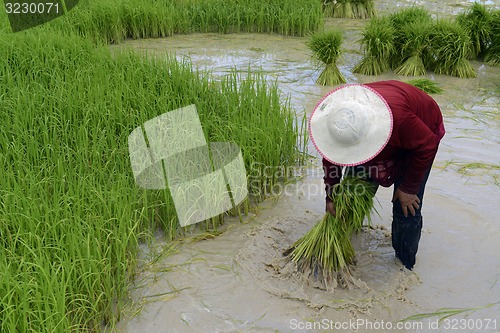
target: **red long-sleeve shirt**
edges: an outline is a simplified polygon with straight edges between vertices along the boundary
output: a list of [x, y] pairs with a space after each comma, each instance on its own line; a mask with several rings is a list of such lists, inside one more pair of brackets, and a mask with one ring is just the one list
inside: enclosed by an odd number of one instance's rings
[[[404, 192], [410, 194], [417, 194], [425, 173], [431, 166], [438, 149], [438, 145], [445, 132], [442, 115], [439, 106], [428, 94], [413, 86], [400, 81], [391, 80], [364, 84], [380, 94], [386, 101], [391, 109], [393, 117], [393, 130], [390, 138], [384, 149], [375, 157], [362, 165], [370, 169], [370, 177], [381, 185], [387, 187], [393, 184], [396, 179], [400, 179], [400, 189]], [[323, 166], [325, 173], [324, 178], [328, 202], [333, 185], [339, 183], [342, 175], [341, 167], [323, 159]]]

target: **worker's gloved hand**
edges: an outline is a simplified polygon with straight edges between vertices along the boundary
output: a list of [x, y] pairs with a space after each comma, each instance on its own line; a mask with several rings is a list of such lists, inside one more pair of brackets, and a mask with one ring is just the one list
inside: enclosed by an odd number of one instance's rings
[[336, 215], [335, 207], [334, 203], [329, 201], [329, 202], [326, 203], [326, 212], [330, 213], [331, 215], [335, 217]]
[[419, 209], [420, 199], [414, 194], [409, 194], [402, 191], [398, 188], [395, 192], [393, 197], [392, 202], [399, 200], [400, 203], [403, 211], [404, 216], [407, 217], [408, 215], [408, 210], [414, 217], [415, 215], [415, 209]]

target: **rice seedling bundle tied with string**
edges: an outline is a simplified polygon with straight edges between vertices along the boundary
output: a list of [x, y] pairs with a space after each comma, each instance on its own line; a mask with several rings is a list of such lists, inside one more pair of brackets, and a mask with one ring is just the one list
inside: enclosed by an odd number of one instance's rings
[[341, 52], [341, 45], [343, 41], [342, 31], [338, 30], [331, 30], [329, 31], [324, 31], [313, 34], [307, 44], [309, 48], [313, 53], [313, 58], [326, 65], [326, 66], [321, 73], [316, 82], [322, 85], [334, 85], [346, 82], [345, 78], [336, 66], [336, 62], [340, 56]]
[[338, 282], [345, 284], [345, 278], [350, 275], [350, 266], [354, 263], [355, 253], [350, 237], [361, 230], [366, 216], [370, 220], [370, 212], [373, 207], [374, 188], [369, 182], [357, 177], [345, 176], [339, 184], [335, 186], [332, 196], [336, 212], [336, 217], [327, 212], [320, 222], [316, 224], [313, 228], [293, 244], [284, 254], [290, 256], [291, 260], [297, 264], [297, 270], [307, 276], [311, 276], [315, 280], [322, 281], [327, 288], [331, 285], [336, 286]]

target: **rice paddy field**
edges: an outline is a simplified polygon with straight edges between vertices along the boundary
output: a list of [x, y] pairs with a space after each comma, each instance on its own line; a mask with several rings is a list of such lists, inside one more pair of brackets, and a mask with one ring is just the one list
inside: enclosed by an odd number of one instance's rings
[[[421, 76], [402, 76], [391, 71], [375, 76], [353, 73], [363, 54], [359, 41], [369, 19], [323, 18], [319, 1], [263, 1], [83, 1], [65, 17], [29, 31], [11, 34], [4, 13], [0, 12], [0, 236], [0, 332], [333, 332], [332, 326], [311, 326], [321, 321], [340, 323], [359, 320], [358, 332], [371, 332], [380, 321], [394, 323], [407, 319], [399, 332], [448, 332], [446, 324], [467, 325], [463, 332], [500, 331], [500, 226], [495, 207], [500, 201], [500, 161], [498, 150], [500, 127], [500, 69], [476, 59], [469, 61], [477, 77], [465, 78], [428, 72]], [[437, 82], [444, 92], [433, 95], [443, 110], [446, 132], [426, 189], [423, 234], [414, 272], [401, 271], [390, 246], [391, 190], [382, 188], [377, 194], [379, 216], [374, 216], [371, 227], [352, 239], [358, 257], [351, 289], [322, 290], [321, 286], [304, 284], [280, 254], [324, 216], [324, 200], [320, 159], [301, 133], [306, 118], [321, 97], [335, 87], [315, 84], [320, 72], [307, 45], [311, 33], [324, 27], [343, 31], [342, 53], [335, 63], [348, 83], [393, 79], [427, 78]], [[167, 191], [144, 191], [135, 186], [127, 150], [127, 135], [145, 121], [170, 110], [195, 102], [208, 141], [236, 142], [242, 150], [253, 196], [242, 224], [236, 216], [219, 216], [190, 230], [178, 228], [172, 201]], [[421, 1], [417, 2], [435, 18], [458, 15], [473, 3], [468, 1]], [[414, 1], [380, 1], [373, 1], [379, 15], [412, 6]], [[491, 8], [500, 9], [495, 1], [484, 1]]]

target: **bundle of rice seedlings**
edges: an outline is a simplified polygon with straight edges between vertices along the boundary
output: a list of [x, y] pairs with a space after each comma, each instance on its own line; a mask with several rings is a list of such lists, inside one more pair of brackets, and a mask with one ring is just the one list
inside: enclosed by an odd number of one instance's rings
[[289, 250], [285, 251], [285, 255], [290, 255], [292, 261], [296, 263], [299, 271], [311, 276], [316, 280], [321, 280], [327, 286], [350, 273], [349, 266], [354, 262], [355, 254], [351, 241], [352, 234], [360, 230], [366, 216], [370, 222], [369, 214], [373, 206], [374, 189], [370, 183], [357, 177], [345, 176], [339, 185], [337, 185], [331, 198], [335, 201], [336, 217], [327, 212], [322, 220], [318, 223], [308, 232], [293, 244]]
[[362, 175], [358, 175], [356, 176], [346, 175], [340, 184], [335, 187], [332, 195], [336, 208], [336, 218], [348, 224], [353, 232], [359, 232], [362, 228], [365, 217], [368, 219], [368, 224], [371, 224], [371, 218], [369, 214], [373, 207], [373, 198], [375, 194], [375, 190], [372, 184], [362, 179]]
[[313, 34], [307, 44], [309, 48], [313, 53], [313, 58], [326, 65], [326, 66], [321, 73], [316, 82], [322, 85], [334, 85], [347, 82], [344, 77], [336, 66], [336, 62], [340, 56], [341, 52], [341, 45], [343, 41], [342, 31], [338, 30], [331, 30], [329, 31], [324, 31]]
[[351, 0], [334, 0], [328, 2], [328, 16], [336, 18], [354, 18], [354, 13], [351, 6]]
[[365, 19], [369, 18], [374, 17], [376, 13], [375, 8], [374, 1], [372, 0], [352, 0], [352, 4], [351, 5], [353, 13], [355, 18], [360, 19]]
[[365, 75], [379, 75], [387, 72], [390, 68], [390, 64], [389, 60], [392, 56], [395, 49], [394, 44], [394, 37], [395, 31], [391, 24], [391, 21], [386, 17], [380, 18], [372, 18], [364, 29], [361, 40], [360, 40], [364, 54], [362, 60], [354, 67], [353, 72]]
[[467, 58], [470, 48], [471, 40], [467, 33], [456, 21], [446, 20], [438, 20], [433, 26], [431, 30], [430, 41], [430, 45], [432, 56], [434, 60], [432, 65], [433, 69], [436, 74], [444, 74], [456, 76], [462, 78], [469, 78], [476, 77], [476, 73]]
[[414, 76], [425, 75], [427, 71], [423, 60], [429, 44], [430, 28], [431, 25], [425, 20], [417, 20], [419, 21], [411, 22], [403, 27], [398, 32], [398, 41], [402, 43], [402, 47], [398, 49], [398, 55], [395, 59], [400, 59], [404, 62], [395, 69], [395, 73], [401, 75], [410, 75]]
[[[390, 62], [392, 68], [398, 70], [403, 73], [410, 73], [412, 69], [416, 69], [421, 73], [423, 63], [421, 51], [422, 53], [428, 41], [428, 27], [432, 25], [432, 18], [428, 11], [421, 7], [414, 6], [393, 13], [388, 16], [394, 31], [394, 48], [399, 52], [392, 52]], [[405, 68], [397, 68], [403, 65], [405, 61], [409, 61]]]
[[415, 54], [406, 59], [404, 63], [395, 69], [395, 73], [399, 75], [412, 76], [426, 75], [427, 71], [421, 56], [419, 54]]
[[490, 35], [491, 43], [487, 47], [485, 52], [484, 61], [488, 64], [494, 66], [500, 65], [500, 10], [496, 10], [491, 12], [491, 18], [490, 22], [491, 30]]
[[413, 80], [407, 81], [407, 83], [412, 85], [427, 93], [431, 94], [436, 93], [441, 93], [443, 90], [436, 82], [428, 79], [415, 79]]
[[306, 275], [310, 275], [316, 280], [322, 281], [328, 286], [332, 281], [336, 281], [339, 274], [344, 274], [349, 272], [349, 266], [354, 262], [355, 252], [350, 239], [349, 227], [343, 223], [338, 219], [327, 212], [320, 222], [315, 225], [312, 229], [296, 242], [294, 243], [291, 251], [289, 251], [291, 258], [297, 265], [298, 270]]
[[430, 14], [425, 8], [416, 6], [411, 6], [413, 7], [406, 8], [395, 12], [389, 15], [389, 17], [395, 29], [399, 29], [404, 26], [410, 23], [417, 22], [432, 22], [432, 17]]
[[462, 26], [471, 39], [470, 52], [467, 58], [472, 59], [482, 56], [486, 50], [487, 46], [490, 44], [491, 24], [491, 17], [490, 13], [485, 6], [476, 2], [470, 8], [467, 12], [461, 13], [457, 16], [457, 22]]
[[324, 2], [324, 10], [325, 16], [329, 17], [342, 18], [347, 18], [364, 19], [369, 18], [375, 16], [375, 6], [373, 0], [328, 0]]
[[335, 3], [334, 1], [330, 0], [324, 0], [323, 3], [323, 15], [326, 17], [333, 17], [333, 11]]

